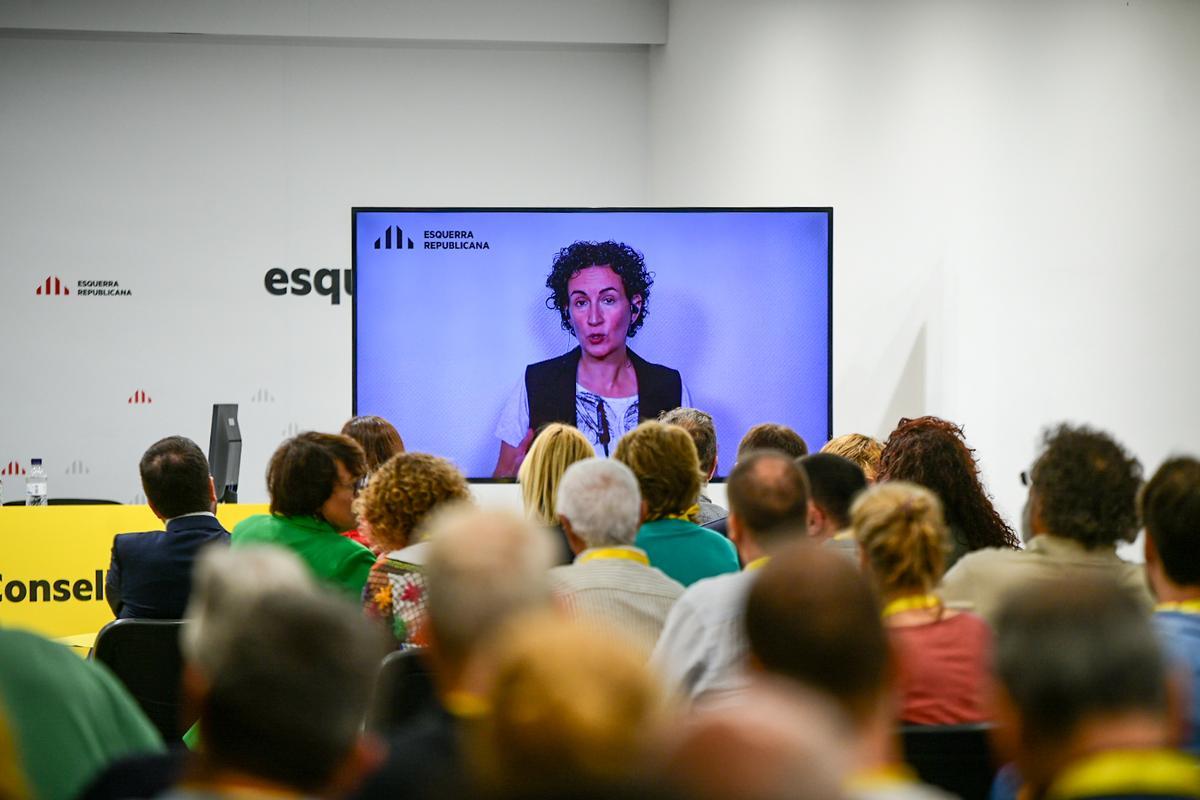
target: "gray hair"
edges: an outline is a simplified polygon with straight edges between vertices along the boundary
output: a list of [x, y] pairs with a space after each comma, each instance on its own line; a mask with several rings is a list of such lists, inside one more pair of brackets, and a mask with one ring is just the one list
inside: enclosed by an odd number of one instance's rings
[[317, 587], [307, 567], [294, 552], [272, 545], [255, 545], [235, 550], [220, 546], [206, 548], [199, 556], [194, 567], [192, 591], [185, 615], [187, 622], [181, 633], [181, 647], [184, 657], [208, 677], [218, 673], [237, 623], [259, 599], [273, 593], [314, 593]]
[[486, 511], [464, 506], [453, 506], [435, 513], [429, 520], [427, 529], [430, 551], [425, 573], [428, 593], [428, 613], [434, 643], [448, 659], [461, 662], [493, 631], [520, 612], [549, 605], [551, 598], [548, 571], [553, 562], [553, 547], [549, 532], [508, 511]]
[[1112, 581], [1069, 579], [1031, 591], [1010, 593], [996, 618], [995, 672], [1019, 711], [1031, 743], [1040, 744], [1063, 741], [1089, 716], [1139, 710], [1163, 714], [1167, 707], [1167, 682], [1164, 656], [1149, 617], [1139, 601]]
[[590, 547], [631, 544], [636, 536], [641, 515], [641, 496], [636, 476], [627, 466], [614, 460], [604, 459], [590, 459], [572, 464], [564, 474], [559, 486], [556, 506], [559, 514], [568, 520], [574, 533]]
[[231, 622], [219, 670], [210, 677], [210, 685], [203, 702], [200, 725], [206, 753], [215, 765], [277, 782], [315, 796], [322, 792], [357, 741], [384, 648], [382, 636], [355, 606], [327, 590], [262, 593], [251, 606], [241, 609]]
[[666, 411], [659, 415], [658, 421], [684, 428], [692, 438], [696, 446], [701, 470], [707, 479], [715, 466], [717, 455], [717, 439], [713, 417], [706, 412], [695, 408], [681, 407]]

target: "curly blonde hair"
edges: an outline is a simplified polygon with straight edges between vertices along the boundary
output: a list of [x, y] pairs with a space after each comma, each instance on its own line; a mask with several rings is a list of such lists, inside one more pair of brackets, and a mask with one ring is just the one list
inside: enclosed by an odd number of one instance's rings
[[882, 443], [875, 439], [866, 435], [858, 433], [849, 433], [831, 439], [822, 447], [820, 452], [837, 455], [853, 462], [862, 468], [868, 482], [875, 483], [883, 448]]
[[448, 502], [471, 499], [469, 485], [460, 471], [448, 460], [425, 453], [406, 452], [397, 454], [382, 464], [373, 474], [366, 488], [357, 501], [359, 516], [369, 524], [373, 541], [385, 551], [407, 547], [414, 532], [433, 510]]
[[521, 487], [524, 506], [527, 516], [546, 526], [557, 525], [556, 493], [562, 476], [571, 464], [595, 456], [594, 448], [584, 435], [572, 426], [560, 423], [553, 423], [546, 426], [537, 434], [518, 472], [518, 481]]
[[696, 503], [705, 477], [701, 472], [696, 447], [690, 435], [682, 428], [653, 421], [646, 421], [620, 439], [614, 457], [632, 470], [637, 478], [647, 510], [646, 520], [651, 521], [682, 513]]
[[911, 589], [927, 591], [937, 584], [943, 573], [950, 543], [941, 503], [931, 491], [912, 483], [894, 481], [876, 485], [865, 492], [851, 507], [851, 525], [877, 583], [881, 590]]

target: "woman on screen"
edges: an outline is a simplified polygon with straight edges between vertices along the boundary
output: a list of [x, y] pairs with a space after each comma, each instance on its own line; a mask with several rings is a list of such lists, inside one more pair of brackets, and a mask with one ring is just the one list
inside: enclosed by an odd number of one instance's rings
[[496, 428], [500, 449], [494, 477], [514, 477], [537, 430], [553, 421], [576, 426], [592, 443], [598, 455], [606, 456], [615, 450], [617, 440], [643, 420], [654, 419], [662, 412], [691, 402], [678, 371], [645, 361], [628, 348], [626, 340], [633, 337], [643, 324], [648, 311], [649, 291], [653, 281], [641, 254], [625, 243], [582, 241], [562, 249], [555, 258], [545, 285], [552, 291], [545, 305], [558, 311], [563, 329], [573, 334], [580, 344], [564, 355], [528, 366], [506, 403]]

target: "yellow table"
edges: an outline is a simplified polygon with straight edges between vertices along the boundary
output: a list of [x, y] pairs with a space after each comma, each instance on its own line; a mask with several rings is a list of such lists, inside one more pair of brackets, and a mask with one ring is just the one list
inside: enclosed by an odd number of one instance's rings
[[[51, 638], [71, 637], [83, 645], [83, 637], [91, 637], [114, 616], [103, 596], [104, 577], [110, 562], [113, 535], [124, 532], [162, 530], [162, 524], [146, 506], [87, 506], [0, 507], [0, 625], [29, 629]], [[268, 512], [265, 505], [223, 505], [218, 508], [218, 519], [228, 530], [247, 516]]]

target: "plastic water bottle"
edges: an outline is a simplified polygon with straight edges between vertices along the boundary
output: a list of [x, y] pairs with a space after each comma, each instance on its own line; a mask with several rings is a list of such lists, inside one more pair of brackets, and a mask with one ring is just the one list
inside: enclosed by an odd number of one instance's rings
[[33, 458], [26, 475], [26, 506], [45, 506], [48, 502], [48, 483], [47, 474], [42, 465], [42, 458]]

